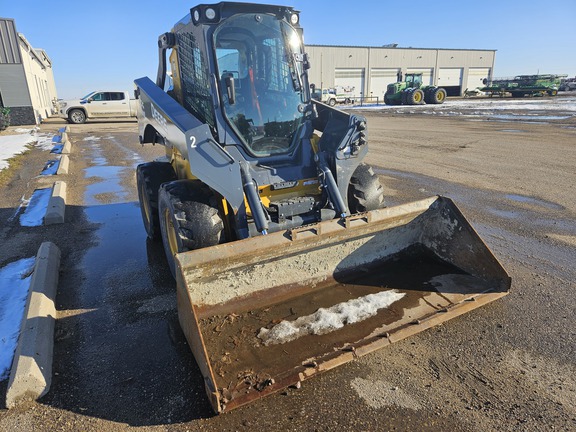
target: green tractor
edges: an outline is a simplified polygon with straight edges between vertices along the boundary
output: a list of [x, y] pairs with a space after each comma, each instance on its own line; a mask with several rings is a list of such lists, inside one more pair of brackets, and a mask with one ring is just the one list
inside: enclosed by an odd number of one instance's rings
[[424, 103], [431, 104], [441, 104], [445, 101], [447, 94], [445, 89], [432, 85], [422, 85], [422, 73], [407, 73], [404, 82], [400, 73], [398, 82], [389, 84], [386, 92], [384, 96], [385, 105], [419, 105]]

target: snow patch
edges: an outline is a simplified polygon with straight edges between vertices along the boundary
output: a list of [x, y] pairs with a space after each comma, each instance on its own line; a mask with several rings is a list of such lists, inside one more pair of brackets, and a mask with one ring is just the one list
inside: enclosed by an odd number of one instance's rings
[[53, 134], [47, 134], [39, 133], [39, 129], [35, 128], [30, 129], [24, 128], [18, 128], [13, 130], [16, 134], [0, 136], [0, 170], [7, 168], [9, 165], [8, 160], [17, 155], [25, 152], [31, 144], [43, 150], [50, 150], [54, 147]]
[[41, 226], [50, 200], [52, 188], [36, 189], [27, 204], [24, 212], [20, 217], [20, 226]]
[[375, 315], [381, 309], [386, 308], [402, 298], [406, 294], [391, 290], [368, 295], [337, 304], [329, 308], [320, 308], [313, 314], [300, 317], [293, 321], [283, 321], [270, 329], [261, 328], [258, 335], [265, 345], [285, 343], [306, 335], [322, 335], [340, 329], [345, 325], [360, 322]]
[[24, 153], [29, 145], [36, 141], [34, 136], [27, 133], [26, 134], [12, 135], [0, 136], [0, 170], [7, 168], [9, 165], [7, 160], [18, 154]]
[[26, 258], [9, 264], [0, 269], [0, 382], [8, 378], [19, 335], [31, 278], [31, 274], [35, 263], [35, 258]]

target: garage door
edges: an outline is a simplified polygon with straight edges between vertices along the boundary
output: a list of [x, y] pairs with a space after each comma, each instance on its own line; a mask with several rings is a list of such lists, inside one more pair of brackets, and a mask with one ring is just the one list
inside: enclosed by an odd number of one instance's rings
[[472, 89], [479, 87], [484, 87], [484, 79], [489, 79], [490, 73], [490, 68], [469, 68], [468, 75], [468, 79], [465, 88]]
[[455, 86], [461, 86], [462, 82], [462, 76], [463, 68], [440, 68], [438, 75], [438, 86], [446, 87]]
[[432, 68], [418, 68], [420, 69], [412, 68], [408, 68], [406, 73], [422, 73], [422, 81], [423, 85], [428, 85], [432, 84]]
[[398, 71], [399, 73], [400, 69], [398, 68], [384, 68], [382, 69], [372, 69], [370, 76], [370, 90], [373, 96], [382, 98], [387, 88], [388, 84], [397, 82]]
[[358, 69], [335, 69], [335, 86], [338, 87], [349, 88], [351, 96], [356, 97], [360, 97], [361, 93], [362, 93], [364, 88], [365, 72], [364, 68], [360, 68]]
[[449, 96], [457, 96], [461, 94], [462, 88], [461, 89], [462, 82], [463, 68], [440, 68], [438, 72], [438, 86], [445, 88]]

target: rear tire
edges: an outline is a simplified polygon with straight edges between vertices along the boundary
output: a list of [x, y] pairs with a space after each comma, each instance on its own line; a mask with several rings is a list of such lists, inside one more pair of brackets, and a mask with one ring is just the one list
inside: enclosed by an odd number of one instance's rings
[[424, 92], [420, 89], [414, 89], [408, 94], [407, 95], [407, 104], [412, 105], [420, 105], [424, 103]]
[[437, 104], [441, 104], [445, 101], [447, 94], [445, 89], [437, 87], [430, 91], [430, 102], [428, 103]]
[[216, 245], [225, 241], [223, 220], [219, 213], [216, 196], [198, 181], [180, 180], [162, 184], [159, 193], [158, 208], [160, 227], [164, 248], [169, 267], [173, 277], [176, 277], [176, 269], [175, 254]]
[[370, 165], [362, 163], [356, 169], [352, 175], [348, 189], [348, 205], [349, 209], [352, 214], [369, 211], [384, 207], [384, 203], [383, 188], [377, 176]]
[[152, 240], [158, 240], [161, 238], [158, 212], [158, 195], [160, 186], [164, 183], [176, 180], [176, 175], [170, 163], [164, 162], [151, 162], [138, 165], [136, 172], [138, 193], [141, 212], [144, 225], [148, 237]]

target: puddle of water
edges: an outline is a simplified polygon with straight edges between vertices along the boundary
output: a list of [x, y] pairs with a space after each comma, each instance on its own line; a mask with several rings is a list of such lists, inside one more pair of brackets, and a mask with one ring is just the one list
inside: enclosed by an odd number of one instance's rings
[[512, 210], [504, 210], [492, 208], [486, 208], [487, 211], [492, 214], [501, 218], [506, 219], [519, 219], [522, 217], [521, 216], [520, 212]]
[[45, 165], [43, 170], [40, 175], [55, 175], [59, 167], [60, 160], [49, 160]]
[[492, 119], [505, 120], [530, 120], [533, 118], [538, 121], [563, 120], [569, 119], [573, 116], [548, 116], [544, 115], [524, 114], [489, 114], [488, 117]]
[[513, 133], [527, 133], [527, 131], [526, 130], [516, 129], [502, 129], [498, 131], [500, 132]]
[[103, 180], [87, 186], [85, 196], [85, 201], [87, 205], [92, 205], [101, 204], [103, 200], [96, 197], [99, 195], [113, 195], [118, 200], [123, 200], [128, 197], [128, 193], [120, 183], [121, 173], [128, 168], [124, 167], [100, 165], [85, 168], [85, 178], [91, 178], [95, 177]]
[[29, 290], [31, 275], [35, 261], [34, 257], [19, 260], [11, 263], [0, 269], [0, 382], [8, 378], [20, 330], [21, 323]]
[[30, 199], [23, 214], [20, 217], [20, 225], [29, 227], [42, 225], [43, 221], [48, 205], [51, 194], [52, 188], [36, 189]]
[[547, 201], [538, 199], [533, 197], [515, 194], [509, 194], [504, 197], [513, 201], [544, 207], [548, 209], [557, 210], [563, 210], [564, 208], [563, 206]]

